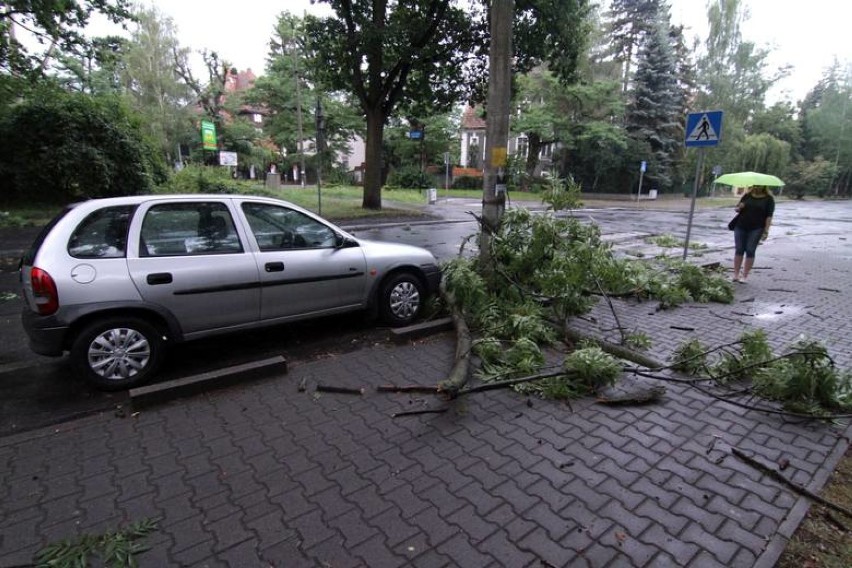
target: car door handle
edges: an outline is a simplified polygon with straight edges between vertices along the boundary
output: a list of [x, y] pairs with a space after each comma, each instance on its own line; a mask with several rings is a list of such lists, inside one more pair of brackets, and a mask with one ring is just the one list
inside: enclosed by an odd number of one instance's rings
[[146, 280], [149, 285], [169, 284], [173, 282], [173, 277], [171, 273], [153, 273], [148, 275]]
[[265, 264], [265, 272], [277, 272], [284, 271], [285, 266], [283, 262], [270, 262]]

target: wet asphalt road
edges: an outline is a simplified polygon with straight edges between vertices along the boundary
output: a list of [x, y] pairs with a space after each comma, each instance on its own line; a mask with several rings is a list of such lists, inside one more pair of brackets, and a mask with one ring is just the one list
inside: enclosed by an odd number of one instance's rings
[[[20, 323], [21, 304], [16, 268], [18, 255], [36, 236], [37, 229], [0, 231], [0, 435], [62, 422], [74, 417], [100, 411], [114, 411], [126, 402], [126, 393], [102, 393], [73, 378], [66, 358], [53, 359], [34, 355], [29, 351]], [[181, 345], [170, 351], [160, 380], [167, 380], [281, 354], [292, 363], [334, 352], [342, 352], [385, 339], [387, 331], [367, 321], [361, 313], [278, 327]], [[586, 208], [576, 213], [579, 218], [597, 223], [618, 252], [635, 256], [652, 256], [661, 250], [645, 243], [644, 236], [670, 234], [680, 239], [685, 237], [689, 213], [687, 199], [674, 209], [636, 208], [622, 201], [615, 207]], [[458, 256], [461, 242], [476, 231], [476, 221], [466, 211], [481, 211], [477, 200], [441, 201], [431, 209], [445, 219], [441, 222], [401, 223], [388, 226], [356, 225], [350, 229], [357, 237], [408, 243], [426, 247], [442, 261]], [[846, 239], [852, 231], [852, 201], [836, 202], [783, 202], [778, 204], [772, 234], [777, 237], [814, 240], [848, 258], [852, 251]], [[704, 243], [710, 250], [727, 256], [733, 239], [726, 227], [733, 213], [731, 208], [696, 210], [691, 231], [691, 241]], [[667, 250], [669, 255], [680, 255], [680, 251]]]

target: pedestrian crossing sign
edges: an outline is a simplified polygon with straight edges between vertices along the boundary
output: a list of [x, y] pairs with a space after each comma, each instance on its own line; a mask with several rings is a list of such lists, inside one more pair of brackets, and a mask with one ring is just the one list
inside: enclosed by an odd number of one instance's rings
[[720, 142], [721, 135], [723, 111], [700, 111], [702, 112], [690, 113], [687, 115], [685, 147], [698, 147], [715, 146]]

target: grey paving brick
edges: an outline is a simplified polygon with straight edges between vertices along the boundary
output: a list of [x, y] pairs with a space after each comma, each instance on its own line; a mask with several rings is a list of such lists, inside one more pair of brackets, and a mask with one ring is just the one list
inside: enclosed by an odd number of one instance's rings
[[492, 556], [482, 553], [473, 546], [467, 536], [460, 532], [437, 547], [438, 552], [447, 556], [458, 566], [485, 566], [491, 563], [495, 560]]
[[407, 562], [405, 558], [397, 556], [387, 547], [382, 537], [378, 535], [357, 546], [352, 552], [363, 561], [366, 566], [381, 568], [393, 568], [404, 565]]
[[297, 487], [282, 493], [270, 496], [270, 501], [279, 506], [280, 506], [285, 519], [289, 521], [301, 516], [310, 511], [316, 510], [317, 506], [305, 497], [301, 488]]
[[690, 518], [674, 513], [670, 507], [665, 508], [660, 506], [655, 500], [646, 500], [635, 510], [636, 514], [643, 516], [654, 521], [664, 527], [667, 533], [673, 536], [679, 537], [684, 528], [691, 522]]
[[244, 530], [238, 520], [238, 516], [234, 516], [225, 517], [217, 521], [207, 523], [207, 529], [215, 535], [214, 551], [216, 559], [233, 566], [244, 566], [251, 560], [257, 561], [256, 546], [253, 534]]
[[700, 527], [697, 523], [690, 523], [681, 535], [681, 539], [685, 542], [695, 544], [705, 551], [709, 552], [716, 560], [724, 565], [730, 565], [730, 563], [740, 547], [737, 543], [721, 539]]
[[341, 539], [342, 535], [329, 525], [328, 521], [323, 518], [322, 513], [318, 508], [301, 516], [293, 522], [293, 525], [299, 533], [303, 549], [307, 550], [324, 541], [334, 538]]
[[725, 514], [724, 510], [720, 512], [715, 512], [713, 507], [695, 505], [693, 501], [682, 497], [675, 502], [669, 509], [671, 512], [689, 519], [693, 522], [699, 523], [703, 529], [711, 533], [715, 533], [718, 529], [728, 518]]
[[164, 476], [156, 480], [152, 480], [151, 483], [154, 487], [156, 496], [155, 503], [166, 501], [174, 497], [191, 493], [191, 487], [184, 483], [181, 471]]
[[599, 492], [594, 488], [589, 486], [584, 479], [582, 470], [577, 476], [562, 487], [562, 492], [573, 496], [577, 501], [581, 502], [591, 509], [596, 510], [602, 508], [612, 497], [603, 492]]
[[215, 542], [212, 534], [205, 530], [203, 516], [196, 515], [175, 523], [164, 521], [160, 529], [172, 537], [173, 545], [170, 552], [175, 556], [179, 553], [195, 548], [200, 543], [207, 543], [206, 553], [197, 550], [198, 559], [205, 558], [211, 554]]
[[206, 559], [211, 558], [213, 543], [212, 539], [208, 539], [200, 542], [192, 542], [185, 545], [179, 551], [172, 547], [169, 557], [170, 556], [178, 566], [195, 566], [200, 565]]

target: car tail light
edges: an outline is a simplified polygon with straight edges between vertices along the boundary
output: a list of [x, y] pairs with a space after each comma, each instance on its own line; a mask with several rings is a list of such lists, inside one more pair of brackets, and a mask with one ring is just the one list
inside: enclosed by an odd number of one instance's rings
[[31, 270], [31, 281], [34, 298], [39, 314], [44, 315], [50, 315], [54, 313], [58, 310], [59, 304], [58, 292], [53, 278], [45, 271], [39, 268], [33, 267]]

